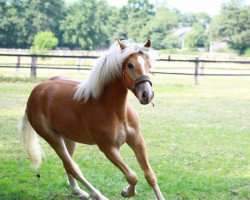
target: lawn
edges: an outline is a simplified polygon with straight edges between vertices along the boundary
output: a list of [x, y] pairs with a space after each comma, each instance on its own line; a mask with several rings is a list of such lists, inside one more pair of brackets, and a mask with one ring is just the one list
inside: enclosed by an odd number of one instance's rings
[[[219, 199], [250, 199], [250, 77], [199, 77], [199, 85], [193, 85], [193, 76], [179, 76], [157, 75], [153, 79], [155, 95], [154, 103], [155, 107], [151, 105], [145, 106], [140, 105], [138, 101], [133, 95], [129, 95], [129, 100], [138, 110], [141, 120], [143, 134], [147, 144], [150, 161], [158, 179], [159, 185], [166, 199]], [[42, 199], [53, 200], [75, 199], [70, 193], [62, 163], [47, 143], [40, 139], [45, 155], [40, 171], [41, 179], [36, 178], [36, 173], [30, 166], [27, 157], [19, 143], [16, 125], [25, 108], [26, 101], [32, 89], [38, 82], [0, 76], [0, 199], [7, 200], [17, 199], [21, 200]], [[79, 165], [87, 179], [111, 200], [122, 199], [120, 193], [123, 187], [127, 185], [125, 179], [119, 170], [113, 166], [95, 146], [79, 145], [74, 158]], [[129, 147], [125, 145], [121, 150], [124, 159], [132, 169], [136, 171], [139, 178], [139, 183], [137, 189], [138, 195], [131, 200], [144, 200], [155, 199], [153, 192], [146, 182], [135, 158]], [[77, 78], [86, 76], [86, 71], [79, 74], [69, 74]], [[53, 74], [49, 72], [46, 76]]]

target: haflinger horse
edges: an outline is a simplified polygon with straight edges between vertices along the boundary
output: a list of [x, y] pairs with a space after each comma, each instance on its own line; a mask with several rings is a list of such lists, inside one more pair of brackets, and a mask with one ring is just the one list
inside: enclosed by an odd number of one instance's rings
[[[84, 83], [61, 77], [54, 77], [36, 86], [33, 90], [28, 100], [25, 113], [21, 121], [19, 129], [24, 146], [32, 163], [38, 168], [40, 166], [42, 157], [42, 151], [37, 138], [37, 134], [44, 138], [55, 151], [62, 161], [73, 193], [83, 199], [89, 199], [106, 200], [107, 198], [99, 191], [89, 183], [83, 175], [78, 166], [72, 159], [73, 154], [76, 148], [76, 142], [91, 145], [96, 144], [105, 155], [124, 175], [129, 185], [122, 190], [122, 197], [133, 197], [136, 193], [136, 185], [138, 180], [135, 172], [129, 168], [122, 158], [119, 151], [122, 144], [127, 143], [133, 150], [148, 183], [152, 188], [158, 200], [165, 200], [159, 188], [155, 174], [150, 165], [147, 157], [144, 139], [140, 131], [140, 123], [138, 115], [135, 110], [127, 100], [127, 96], [128, 90], [131, 90], [142, 104], [149, 104], [154, 96], [152, 89], [152, 84], [148, 75], [150, 71], [152, 58], [151, 49], [151, 42], [149, 39], [144, 46], [129, 40], [120, 41], [119, 39], [110, 48], [105, 55], [100, 57], [92, 68], [88, 78]], [[89, 194], [81, 189], [78, 185], [77, 181], [83, 184], [89, 192]]]

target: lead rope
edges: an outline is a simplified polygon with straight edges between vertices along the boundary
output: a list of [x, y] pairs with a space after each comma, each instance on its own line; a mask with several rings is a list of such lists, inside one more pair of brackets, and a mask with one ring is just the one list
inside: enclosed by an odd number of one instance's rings
[[151, 71], [149, 71], [149, 73], [155, 76], [155, 73]]
[[[155, 75], [156, 74], [151, 71], [149, 71], [149, 73], [155, 76]], [[155, 107], [155, 104], [151, 101], [152, 106]]]

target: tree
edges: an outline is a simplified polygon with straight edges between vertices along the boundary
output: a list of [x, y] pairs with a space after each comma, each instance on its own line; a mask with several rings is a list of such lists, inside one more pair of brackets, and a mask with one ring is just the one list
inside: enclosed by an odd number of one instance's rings
[[34, 37], [37, 33], [43, 31], [50, 30], [55, 33], [56, 36], [61, 40], [59, 29], [59, 25], [61, 20], [64, 18], [65, 12], [64, 1], [62, 0], [55, 1], [37, 0], [23, 0], [24, 5], [25, 7], [25, 11], [23, 14], [24, 20], [25, 18], [24, 25], [21, 31], [23, 39], [23, 41], [27, 41], [27, 45], [31, 45]]
[[205, 29], [209, 23], [210, 25], [211, 19], [211, 18], [207, 13], [203, 12], [199, 12], [195, 14], [196, 22], [196, 23], [200, 23], [198, 24], [202, 25]]
[[22, 4], [16, 4], [14, 0], [13, 1], [9, 0], [11, 1], [0, 1], [0, 47], [11, 48], [16, 47], [20, 46], [18, 45], [23, 41], [20, 41], [20, 31], [23, 25], [24, 20], [20, 17], [20, 13], [24, 12], [24, 8]]
[[228, 43], [230, 48], [231, 48], [237, 51], [241, 54], [243, 54], [246, 49], [250, 47], [250, 17], [249, 19], [250, 13], [250, 6], [247, 6], [238, 1], [231, 0], [230, 2], [223, 5], [219, 16], [215, 17], [213, 22], [210, 28], [210, 32], [213, 38], [213, 39], [218, 40], [224, 41]]
[[176, 13], [165, 7], [159, 7], [156, 11], [156, 13], [154, 17], [148, 22], [147, 26], [143, 29], [144, 37], [152, 39], [153, 43], [153, 47], [157, 49], [163, 49], [168, 48], [168, 46], [166, 38], [167, 35], [171, 34], [173, 29], [179, 26], [180, 18]]
[[72, 48], [80, 48], [88, 50], [91, 50], [105, 47], [108, 43], [108, 39], [106, 25], [108, 22], [109, 10], [106, 1], [100, 0], [81, 0], [74, 3], [69, 7], [68, 14], [66, 18], [61, 25], [61, 30], [63, 33], [63, 38], [64, 42]]
[[196, 14], [190, 13], [183, 13], [185, 14], [181, 14], [181, 23], [183, 27], [186, 27], [193, 26], [193, 24], [197, 23], [197, 19], [195, 15]]
[[192, 50], [196, 50], [197, 48], [201, 47], [203, 48], [207, 46], [208, 41], [208, 37], [205, 31], [204, 27], [203, 27], [199, 24], [195, 24], [192, 31], [188, 33], [187, 34], [185, 37], [185, 44], [188, 48], [188, 49]]
[[108, 13], [109, 11], [107, 22], [105, 26], [105, 29], [107, 33], [108, 41], [107, 45], [109, 46], [111, 44], [118, 38], [122, 40], [126, 39], [128, 38], [127, 21], [127, 17], [126, 8], [125, 6], [121, 8], [114, 7], [110, 7]]
[[36, 52], [36, 51], [51, 50], [58, 45], [58, 40], [55, 36], [51, 31], [43, 31], [45, 32], [40, 32], [35, 35], [32, 47], [31, 49]]
[[181, 47], [181, 43], [179, 39], [176, 35], [172, 34], [168, 34], [170, 35], [167, 35], [164, 41], [165, 45], [166, 45], [165, 48], [166, 49], [176, 49]]
[[155, 14], [155, 9], [153, 5], [149, 3], [149, 0], [128, 0], [128, 3], [126, 7], [127, 19], [127, 21], [125, 18], [125, 20], [127, 31], [128, 38], [135, 39], [133, 40], [140, 41], [144, 41], [148, 39], [149, 38], [145, 38], [145, 35], [141, 35], [142, 31], [150, 20]]
[[37, 0], [24, 0], [20, 1], [12, 0], [6, 1], [0, 1], [0, 9], [1, 13], [0, 18], [0, 36], [1, 40], [0, 44], [2, 47], [19, 48], [29, 48], [32, 43], [33, 39], [37, 32], [48, 30], [50, 30], [54, 32], [59, 39], [60, 37], [59, 27], [60, 21], [64, 18], [65, 12], [64, 1], [62, 0], [55, 1]]

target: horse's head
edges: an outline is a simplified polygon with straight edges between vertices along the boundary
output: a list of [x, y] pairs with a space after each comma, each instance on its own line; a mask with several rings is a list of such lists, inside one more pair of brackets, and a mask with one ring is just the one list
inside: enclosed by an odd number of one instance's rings
[[[150, 103], [154, 96], [154, 92], [152, 90], [152, 83], [149, 78], [148, 74], [150, 71], [151, 65], [149, 56], [146, 54], [142, 53], [142, 51], [137, 52], [139, 53], [134, 53], [129, 56], [125, 61], [122, 66], [122, 75], [124, 86], [129, 89], [133, 92], [140, 102], [140, 103], [145, 105]], [[151, 46], [151, 42], [149, 39], [146, 44], [144, 46], [145, 49], [149, 49]], [[126, 47], [127, 46], [118, 40], [121, 50], [125, 49]]]

